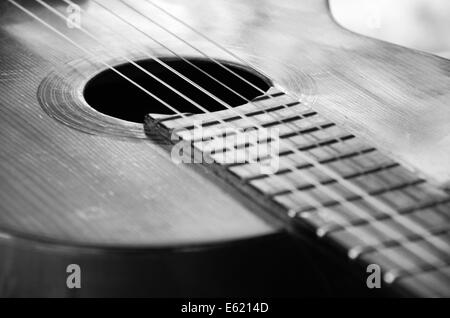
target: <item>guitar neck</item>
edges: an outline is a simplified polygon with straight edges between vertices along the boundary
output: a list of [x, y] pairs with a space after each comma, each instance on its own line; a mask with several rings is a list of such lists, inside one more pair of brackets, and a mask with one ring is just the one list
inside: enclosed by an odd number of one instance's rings
[[[449, 225], [450, 196], [381, 152], [320, 115], [312, 109], [273, 87], [267, 94], [235, 109], [246, 116], [238, 116], [231, 110], [217, 112], [212, 115], [202, 114], [162, 119], [148, 116], [146, 128], [152, 131], [156, 129], [168, 138], [174, 136], [186, 142], [204, 157], [215, 162], [206, 166], [252, 197], [285, 222], [289, 228], [297, 231], [312, 230], [322, 240], [327, 240], [342, 247], [349, 258], [363, 265], [376, 264], [381, 267], [385, 283], [399, 291], [418, 296], [450, 296], [450, 252], [447, 245], [450, 240]], [[265, 138], [253, 144], [235, 137], [233, 147], [227, 148], [223, 145], [230, 140], [229, 127], [237, 127], [247, 134], [256, 128], [276, 129], [278, 138]], [[262, 167], [268, 167], [274, 158], [258, 151], [254, 161], [230, 162], [229, 158], [244, 158], [255, 146], [276, 141], [277, 172], [271, 173], [262, 172]], [[202, 123], [201, 127], [192, 124]]]

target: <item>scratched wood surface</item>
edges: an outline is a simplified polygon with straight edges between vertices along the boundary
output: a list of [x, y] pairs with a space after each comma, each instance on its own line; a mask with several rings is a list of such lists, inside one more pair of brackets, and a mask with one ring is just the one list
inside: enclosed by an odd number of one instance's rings
[[[0, 164], [0, 225], [3, 240], [17, 236], [94, 246], [175, 246], [221, 242], [267, 235], [280, 231], [281, 227], [276, 221], [265, 217], [253, 203], [236, 195], [233, 191], [187, 167], [175, 165], [156, 139], [152, 141], [141, 138], [142, 125], [117, 120], [94, 112], [99, 124], [90, 133], [50, 117], [44, 112], [39, 102], [39, 85], [52, 73], [53, 79], [59, 77], [59, 91], [68, 94], [61, 108], [73, 103], [90, 112], [80, 93], [84, 83], [94, 74], [105, 68], [101, 61], [112, 63], [124, 62], [123, 56], [134, 57], [144, 50], [159, 55], [168, 55], [166, 51], [120, 22], [90, 1], [77, 1], [88, 14], [82, 16], [82, 26], [102, 38], [103, 45], [93, 42], [40, 5], [27, 1], [18, 2], [96, 54], [94, 60], [10, 4], [2, 4], [2, 18], [0, 22], [0, 130], [1, 159]], [[246, 60], [270, 77], [277, 84], [302, 98], [315, 102], [315, 109], [434, 182], [444, 186], [450, 179], [450, 64], [447, 60], [356, 35], [339, 27], [330, 17], [326, 1], [237, 1], [185, 1], [171, 0], [158, 3]], [[141, 1], [133, 1], [134, 5], [143, 13], [155, 19], [214, 57], [237, 62], [234, 58]], [[181, 54], [196, 56], [200, 55], [115, 1], [103, 2], [133, 20], [139, 27], [161, 39]], [[133, 131], [132, 136], [118, 138], [106, 130], [101, 133], [102, 121], [122, 131]], [[59, 1], [48, 1], [50, 5], [64, 13], [67, 5]], [[118, 31], [134, 42], [134, 47], [116, 39]], [[117, 32], [101, 26], [110, 24]]]

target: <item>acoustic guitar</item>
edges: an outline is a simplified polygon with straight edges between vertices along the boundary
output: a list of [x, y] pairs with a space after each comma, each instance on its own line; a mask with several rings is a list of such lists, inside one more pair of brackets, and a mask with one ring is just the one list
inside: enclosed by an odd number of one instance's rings
[[450, 61], [442, 58], [355, 34], [339, 26], [332, 18], [326, 0], [208, 0], [113, 0], [7, 0], [0, 3], [0, 179], [0, 295], [5, 297], [176, 296], [450, 296]]

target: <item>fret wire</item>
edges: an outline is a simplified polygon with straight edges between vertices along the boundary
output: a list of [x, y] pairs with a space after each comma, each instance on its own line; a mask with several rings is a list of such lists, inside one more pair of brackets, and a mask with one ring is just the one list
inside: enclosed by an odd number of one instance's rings
[[[11, 1], [9, 2], [13, 2], [15, 1]], [[17, 3], [16, 4], [17, 6]], [[372, 200], [372, 202], [373, 202], [373, 201]]]
[[[438, 206], [442, 205], [450, 201], [450, 199], [446, 199], [448, 200], [434, 201], [430, 202], [426, 204], [418, 205], [414, 206], [402, 211], [399, 211], [399, 214], [408, 215], [408, 216], [413, 215], [419, 213], [424, 210], [431, 209]], [[349, 221], [346, 226], [362, 226], [370, 224], [370, 221], [364, 219], [360, 219], [356, 221]], [[374, 217], [376, 221], [384, 221], [388, 220], [393, 219], [392, 216], [387, 215], [380, 212], [380, 214]], [[441, 212], [433, 210], [433, 212], [441, 216], [443, 216]], [[310, 215], [306, 218], [311, 218], [312, 216]]]
[[[434, 200], [430, 202], [426, 202], [425, 204], [418, 205], [401, 210], [399, 210], [399, 214], [408, 215], [416, 213], [421, 210], [432, 209], [444, 205], [450, 202], [450, 198], [439, 200]], [[371, 220], [363, 219], [357, 219], [357, 221], [348, 221], [348, 226], [360, 226], [370, 224]], [[390, 215], [387, 215], [380, 211], [377, 211], [374, 217], [376, 221], [388, 220], [392, 218]], [[302, 218], [306, 219], [310, 219], [316, 216], [319, 213], [302, 212]], [[433, 212], [443, 217], [442, 212], [437, 211], [434, 209]], [[351, 219], [351, 215], [347, 215], [346, 217]], [[346, 214], [344, 213], [346, 212], [340, 211], [338, 212]], [[320, 219], [324, 217], [319, 216]]]
[[[390, 184], [386, 181], [385, 180], [383, 177], [384, 176], [377, 176], [381, 179], [385, 181], [386, 186], [387, 188]], [[358, 170], [362, 173], [366, 173], [368, 174], [372, 172], [369, 171], [368, 173], [367, 170], [360, 169]], [[353, 160], [352, 161], [358, 165], [360, 164], [357, 161]], [[334, 151], [334, 148], [332, 144], [329, 148], [333, 149]], [[337, 150], [338, 154], [342, 154], [338, 151]], [[327, 149], [324, 151], [328, 151], [328, 147]], [[384, 166], [381, 168], [385, 168]], [[345, 161], [344, 162], [345, 164]]]
[[[296, 191], [293, 191], [289, 189], [282, 189], [274, 190], [271, 195], [276, 196], [295, 192], [299, 190], [303, 190], [311, 188], [315, 188], [308, 184], [302, 184], [295, 187]], [[375, 175], [375, 173], [370, 171], [362, 171], [359, 173], [355, 173], [342, 176], [347, 180], [354, 182], [354, 179], [361, 177], [372, 175]], [[330, 179], [319, 182], [323, 185], [330, 185], [339, 184], [335, 180]], [[377, 192], [384, 192], [392, 189], [393, 185], [390, 184], [378, 189]], [[390, 169], [398, 167], [398, 164], [393, 164], [383, 167], [383, 171], [390, 170]], [[307, 171], [311, 169], [311, 167], [307, 167], [303, 170]], [[266, 180], [271, 178], [269, 176], [263, 179]], [[282, 174], [283, 175], [287, 175], [288, 178], [290, 173]], [[380, 181], [381, 177], [376, 176]], [[250, 181], [254, 181], [259, 179], [253, 179]], [[372, 195], [372, 192], [368, 192]], [[381, 168], [376, 168], [379, 169]]]
[[[359, 246], [355, 248], [355, 252], [360, 256], [364, 254], [371, 253], [382, 249], [387, 248], [398, 246], [402, 246], [406, 243], [418, 241], [422, 241], [425, 239], [421, 236], [418, 236], [414, 234], [410, 235], [405, 235], [400, 238], [396, 239], [392, 239], [382, 242], [375, 244], [364, 246]], [[433, 236], [438, 236], [446, 233], [450, 233], [450, 228], [445, 229], [430, 230], [430, 234], [426, 236], [427, 238]], [[441, 249], [433, 245], [437, 249], [441, 251], [448, 251], [448, 247], [443, 250], [441, 245]], [[346, 227], [341, 230], [346, 232], [350, 227]]]
[[[373, 262], [380, 256], [392, 264], [386, 266], [388, 271], [394, 273], [398, 276], [403, 275], [412, 275], [418, 273], [437, 269], [449, 266], [450, 259], [448, 250], [444, 251], [446, 259], [442, 260], [441, 257], [434, 254], [430, 254], [427, 245], [428, 244], [433, 245], [423, 239], [422, 241], [406, 242], [405, 245], [396, 246], [374, 251], [364, 255], [362, 258], [363, 261]], [[422, 263], [419, 264], [410, 257], [417, 257], [411, 250], [408, 246], [414, 245], [416, 246], [419, 244], [423, 244], [422, 249], [424, 252], [423, 256], [428, 254], [428, 257], [418, 257], [418, 258]], [[404, 267], [400, 262], [402, 261], [408, 261], [413, 264], [413, 268]], [[392, 258], [388, 257], [389, 253], [393, 253], [395, 251], [399, 251], [395, 253], [396, 257]], [[441, 234], [440, 236], [449, 236], [446, 234]], [[379, 261], [382, 263], [384, 262], [381, 258]]]
[[[359, 157], [355, 157], [353, 156], [347, 159], [357, 166], [359, 167], [357, 168], [355, 173], [362, 174], [370, 174], [372, 173], [360, 165], [360, 161], [356, 160], [361, 158]], [[334, 145], [330, 145], [330, 146], [323, 150], [329, 153], [330, 149], [335, 151], [338, 155], [342, 155], [342, 153], [336, 149]], [[386, 186], [387, 186], [391, 185], [382, 177], [384, 176], [378, 176], [379, 179], [385, 181]], [[385, 164], [380, 166], [382, 170], [383, 169], [390, 164]], [[345, 164], [347, 160], [343, 160], [341, 161], [337, 161]], [[361, 152], [361, 151], [357, 152], [360, 156]], [[370, 153], [369, 156], [368, 156], [370, 159]]]
[[[427, 232], [423, 234], [416, 234], [422, 236], [423, 240], [428, 242], [440, 249], [443, 250], [448, 250], [448, 242], [444, 241], [433, 235], [429, 235], [429, 231], [425, 231]], [[360, 256], [362, 252], [361, 248], [360, 246], [350, 249], [348, 253], [351, 259], [352, 258], [358, 257]], [[429, 251], [429, 250], [418, 247], [420, 248], [416, 249], [416, 253], [419, 253], [418, 255], [424, 255], [420, 253], [426, 253], [425, 254]], [[402, 219], [401, 222], [405, 222], [406, 220], [411, 221], [407, 218], [406, 218], [402, 215], [402, 217], [398, 219]], [[396, 233], [395, 228], [389, 231], [395, 235]], [[351, 227], [353, 228], [349, 228], [351, 232], [355, 228]], [[385, 228], [389, 228], [387, 225]]]
[[[361, 155], [375, 151], [375, 148], [363, 148], [356, 151], [353, 151], [349, 153], [343, 153], [340, 151], [336, 149], [336, 145], [331, 145], [327, 147], [325, 147], [324, 151], [328, 152], [327, 148], [330, 148], [335, 149], [338, 154], [337, 156], [331, 156], [331, 157], [336, 159], [332, 159], [326, 163], [332, 162], [354, 158], [358, 158]], [[345, 140], [342, 142], [345, 143], [349, 141]], [[323, 163], [323, 162], [319, 160], [319, 162]], [[348, 158], [345, 157], [348, 156]]]
[[[392, 218], [387, 220], [381, 220], [375, 221], [375, 224], [370, 223], [354, 226], [349, 225], [339, 228], [329, 235], [336, 237], [342, 237], [355, 236], [355, 240], [353, 243], [355, 252], [358, 250], [360, 254], [367, 250], [380, 246], [387, 246], [400, 245], [409, 241], [419, 241], [423, 238], [405, 227], [395, 218]], [[426, 227], [429, 233], [427, 237], [433, 234], [439, 236], [437, 233], [446, 233], [450, 231], [449, 225], [447, 224], [437, 224], [427, 225]], [[380, 222], [384, 222], [389, 227], [397, 231], [396, 236], [386, 236], [385, 233], [377, 233], [375, 229], [375, 225]], [[376, 240], [371, 240], [369, 236], [367, 237], [361, 235], [362, 232], [369, 232], [371, 231], [376, 234], [371, 237], [376, 237]], [[449, 250], [447, 245], [439, 245], [434, 247], [444, 252], [448, 252]], [[408, 218], [414, 218], [423, 211], [419, 211], [414, 214], [410, 214]]]
[[[365, 174], [367, 171], [368, 170], [364, 168], [358, 160], [361, 157], [350, 157], [348, 160], [350, 161], [357, 166], [358, 166], [358, 172]], [[329, 152], [330, 149], [334, 151], [339, 155], [343, 155], [342, 154], [340, 150], [336, 149], [335, 145], [329, 145], [331, 146], [324, 150], [328, 152]], [[382, 175], [377, 177], [383, 181], [387, 187], [391, 185], [389, 183]], [[371, 159], [371, 155], [367, 156], [368, 159]], [[382, 168], [386, 165], [390, 165], [386, 163], [387, 164], [385, 164], [381, 166]], [[372, 163], [377, 163], [374, 161], [372, 161]], [[361, 152], [358, 153], [361, 154]], [[374, 152], [370, 153], [373, 154], [373, 153]], [[391, 160], [393, 162], [390, 158], [389, 160]], [[344, 163], [346, 162], [344, 161], [343, 161]], [[370, 174], [370, 173], [371, 172], [367, 173]]]
[[[401, 213], [408, 216], [408, 217], [420, 219], [421, 216], [426, 216], [427, 213], [431, 213], [435, 217], [446, 218], [445, 225], [447, 229], [448, 225], [448, 219], [438, 211], [431, 209], [439, 205], [446, 204], [442, 201], [438, 203], [434, 202], [428, 205], [424, 205], [419, 208], [414, 207], [414, 208]], [[336, 227], [336, 231], [340, 231], [349, 227], [359, 227], [370, 226], [373, 224], [365, 219], [357, 219], [354, 215], [350, 214], [344, 210], [340, 209], [335, 212], [343, 215], [347, 221], [339, 227]], [[333, 215], [320, 215], [320, 212], [315, 214], [311, 214], [307, 217], [304, 217], [312, 224], [316, 227], [320, 227], [324, 225], [333, 221]], [[390, 216], [387, 216], [380, 211], [373, 211], [376, 222], [395, 222], [394, 225], [401, 227], [408, 230], [401, 225], [401, 223], [397, 223], [395, 219]], [[430, 226], [435, 229], [436, 225], [435, 225]], [[425, 224], [430, 224], [429, 222], [425, 222]], [[333, 234], [332, 230], [330, 234]]]
[[[429, 272], [438, 271], [449, 266], [449, 264], [442, 263], [444, 264], [434, 264], [436, 265], [424, 264], [419, 266], [415, 269], [406, 270], [402, 269], [387, 270], [384, 276], [386, 282], [391, 284], [400, 279], [417, 275]], [[393, 261], [394, 265], [402, 266], [397, 262]], [[445, 274], [446, 278], [450, 278], [450, 274]]]
[[[389, 188], [391, 185], [385, 178], [383, 175], [377, 175], [377, 178], [383, 182], [385, 187], [385, 188]], [[365, 173], [367, 172], [354, 157], [350, 158], [350, 159], [354, 164], [359, 166], [361, 173]], [[421, 202], [416, 198], [412, 197], [408, 192], [404, 192], [418, 203], [419, 202]], [[331, 145], [330, 148], [334, 149], [333, 145]], [[385, 169], [385, 166], [381, 166], [382, 169]], [[372, 173], [370, 172], [366, 173], [368, 174]], [[372, 162], [374, 162], [373, 160]], [[370, 159], [370, 156], [369, 157]]]
[[[371, 174], [373, 173], [369, 171], [363, 167], [361, 165], [357, 159], [359, 159], [359, 157], [355, 158], [356, 157], [352, 157], [348, 160], [350, 161], [355, 165], [359, 167], [355, 170], [362, 174]], [[384, 179], [383, 175], [377, 175], [378, 179], [383, 181], [386, 189], [392, 185]], [[338, 155], [341, 155], [342, 153], [336, 149], [332, 144], [331, 146], [324, 150], [327, 152], [331, 149], [335, 151]], [[381, 169], [386, 169], [386, 165], [384, 165], [379, 167], [383, 168]], [[340, 161], [344, 164], [345, 164], [346, 161]], [[352, 178], [347, 176], [346, 176], [346, 178]], [[354, 167], [351, 168], [354, 169]], [[370, 159], [370, 154], [369, 157]]]
[[[321, 159], [317, 157], [315, 157], [319, 162], [323, 164], [327, 164], [335, 162], [342, 160], [346, 160], [352, 157], [356, 157], [356, 159], [358, 155], [366, 154], [376, 150], [373, 148], [369, 148], [365, 147], [367, 148], [357, 151], [341, 155], [341, 156], [324, 159]], [[243, 178], [243, 181], [247, 183], [250, 181], [269, 177], [266, 175], [259, 174], [254, 176]], [[300, 164], [296, 166], [296, 169], [304, 169], [312, 167], [312, 165], [308, 164]], [[276, 172], [276, 174], [281, 175], [288, 173], [289, 173], [290, 169], [281, 169]], [[281, 157], [279, 158], [285, 158], [285, 156]]]
[[[358, 158], [358, 156], [369, 153], [375, 151], [375, 148], [365, 147], [357, 147], [360, 149], [356, 151], [352, 149], [350, 153], [344, 153], [338, 156], [329, 156], [325, 159], [321, 159], [320, 156], [316, 156], [312, 152], [311, 156], [315, 157], [316, 160], [323, 164], [329, 164], [334, 162], [347, 160], [351, 158]], [[349, 142], [353, 142], [356, 140], [354, 139], [350, 139], [348, 140], [343, 140], [339, 143], [335, 144], [331, 144], [326, 146], [321, 147], [320, 149], [328, 153], [327, 148], [339, 146], [338, 145], [348, 144]]]
[[408, 288], [409, 290], [413, 289], [417, 295], [426, 296], [424, 297], [448, 296], [449, 291], [450, 279], [448, 279], [450, 272], [450, 266], [446, 266], [435, 270], [429, 270], [422, 272], [409, 275], [402, 276], [397, 279], [394, 274], [390, 279], [388, 272], [387, 275], [387, 280], [393, 281], [394, 284]]

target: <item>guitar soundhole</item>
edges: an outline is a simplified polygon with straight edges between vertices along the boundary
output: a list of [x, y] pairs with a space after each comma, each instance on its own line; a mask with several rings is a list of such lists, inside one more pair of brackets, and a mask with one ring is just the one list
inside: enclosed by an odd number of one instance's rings
[[[146, 114], [150, 113], [172, 115], [174, 112], [148, 93], [153, 94], [182, 113], [199, 113], [203, 112], [190, 101], [176, 93], [175, 90], [179, 92], [211, 112], [227, 109], [222, 103], [235, 107], [246, 103], [269, 89], [271, 82], [266, 78], [254, 71], [239, 65], [220, 61], [220, 64], [207, 60], [190, 58], [188, 63], [182, 59], [162, 58], [160, 63], [154, 60], [147, 60], [135, 62], [141, 67], [163, 82], [162, 83], [131, 63], [118, 66], [114, 68], [129, 79], [126, 79], [112, 70], [106, 70], [96, 76], [89, 81], [84, 90], [84, 97], [88, 104], [97, 111], [110, 116], [132, 122], [142, 123]], [[195, 87], [189, 81], [196, 83], [202, 90]], [[176, 74], [173, 70], [183, 75], [187, 80]], [[210, 97], [202, 89], [210, 93]], [[139, 88], [137, 84], [144, 89]]]

